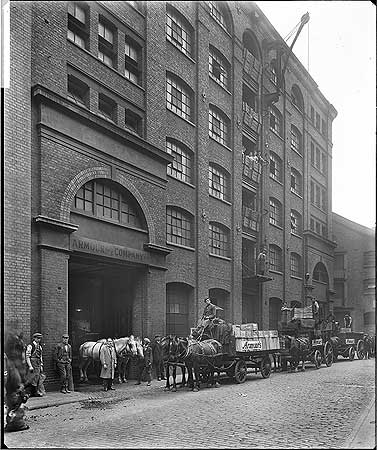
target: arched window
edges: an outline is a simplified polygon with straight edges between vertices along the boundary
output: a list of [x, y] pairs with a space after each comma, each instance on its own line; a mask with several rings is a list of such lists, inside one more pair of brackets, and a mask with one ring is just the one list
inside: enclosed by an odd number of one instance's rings
[[187, 246], [188, 247], [193, 247], [194, 243], [193, 234], [193, 219], [192, 215], [180, 208], [168, 206], [166, 212], [166, 234], [167, 242], [170, 243]]
[[192, 91], [184, 82], [174, 75], [168, 72], [166, 78], [166, 94], [167, 108], [186, 120], [193, 121], [193, 95]]
[[269, 223], [276, 226], [281, 227], [282, 227], [283, 223], [282, 210], [282, 205], [279, 200], [275, 199], [277, 198], [270, 197], [269, 201], [270, 207]]
[[303, 96], [300, 89], [297, 85], [293, 85], [292, 87], [291, 94], [292, 103], [302, 112], [304, 112], [304, 103]]
[[230, 84], [230, 65], [224, 56], [214, 47], [210, 45], [209, 48], [209, 71], [210, 77], [223, 87], [228, 89]]
[[298, 129], [293, 125], [291, 125], [291, 149], [300, 154], [301, 156], [302, 154], [302, 135]]
[[277, 181], [282, 182], [283, 173], [282, 170], [282, 161], [280, 157], [278, 155], [271, 151], [270, 154], [270, 177]]
[[209, 191], [210, 195], [211, 195], [222, 200], [230, 201], [230, 176], [226, 171], [216, 164], [210, 162], [209, 167]]
[[124, 225], [141, 229], [146, 229], [146, 223], [141, 209], [134, 198], [125, 189], [114, 183], [108, 180], [97, 179], [88, 182], [81, 187], [77, 192], [74, 198], [73, 205], [74, 212], [82, 212], [88, 215], [107, 220], [120, 223]]
[[296, 169], [292, 168], [291, 169], [291, 192], [292, 192], [300, 196], [302, 196], [303, 186], [302, 180], [302, 176]]
[[209, 246], [209, 250], [210, 254], [220, 256], [229, 257], [230, 252], [229, 243], [229, 230], [222, 225], [214, 222], [209, 222], [209, 240], [210, 238]]
[[291, 222], [291, 233], [295, 235], [300, 236], [302, 235], [302, 218], [301, 214], [297, 212], [298, 211], [292, 209], [291, 212], [290, 216]]
[[258, 60], [260, 60], [260, 51], [257, 39], [255, 37], [250, 31], [245, 31], [243, 34], [243, 38], [242, 40], [244, 49], [245, 49], [249, 52]]
[[270, 121], [269, 126], [272, 131], [280, 136], [282, 135], [282, 116], [278, 109], [272, 106], [270, 109]]
[[292, 252], [290, 255], [290, 264], [291, 276], [302, 278], [302, 259], [300, 255], [296, 253]]
[[186, 19], [174, 8], [170, 5], [166, 5], [166, 38], [181, 51], [188, 56], [193, 57], [193, 38], [194, 34], [193, 29]]
[[230, 15], [227, 9], [224, 4], [225, 2], [212, 1], [208, 1], [207, 3], [209, 8], [209, 12], [212, 17], [228, 32], [231, 33], [231, 20]]
[[282, 258], [282, 249], [278, 246], [272, 243], [269, 247], [269, 269], [274, 271], [281, 272], [282, 272], [283, 267]]
[[230, 125], [229, 120], [224, 113], [223, 113], [216, 107], [210, 104], [209, 109], [209, 136], [211, 137], [220, 143], [224, 145], [229, 145], [230, 138], [229, 133], [230, 135]]
[[325, 266], [322, 262], [320, 262], [316, 264], [316, 265], [313, 272], [313, 280], [322, 282], [327, 284], [329, 283], [329, 279], [327, 270]]
[[193, 154], [187, 147], [175, 140], [171, 139], [166, 139], [166, 149], [167, 153], [171, 154], [174, 158], [173, 162], [167, 166], [167, 173], [172, 176], [179, 180], [192, 184], [194, 180], [193, 179]]

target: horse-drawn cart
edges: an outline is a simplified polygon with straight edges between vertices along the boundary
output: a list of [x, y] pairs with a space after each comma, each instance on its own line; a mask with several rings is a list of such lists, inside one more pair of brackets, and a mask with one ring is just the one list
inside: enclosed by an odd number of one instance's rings
[[365, 355], [364, 348], [364, 333], [360, 332], [354, 332], [346, 328], [342, 328], [340, 331], [336, 332], [332, 335], [331, 340], [334, 356], [334, 360], [335, 362], [340, 354], [344, 358], [348, 358], [351, 362], [355, 357], [355, 353], [359, 359], [363, 359]]

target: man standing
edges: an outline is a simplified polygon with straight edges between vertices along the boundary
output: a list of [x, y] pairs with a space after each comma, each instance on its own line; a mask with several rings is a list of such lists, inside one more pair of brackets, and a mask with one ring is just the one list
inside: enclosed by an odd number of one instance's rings
[[104, 391], [115, 390], [113, 386], [113, 381], [115, 374], [115, 370], [117, 361], [116, 354], [113, 342], [111, 338], [108, 338], [106, 343], [104, 343], [100, 350], [100, 359], [102, 366], [100, 376], [103, 380], [103, 387]]
[[62, 334], [62, 342], [58, 344], [55, 349], [54, 358], [61, 383], [61, 392], [65, 394], [66, 393], [70, 393], [73, 389], [72, 362], [72, 350], [71, 346], [68, 342], [69, 338], [69, 334]]
[[159, 382], [161, 379], [165, 379], [164, 375], [163, 356], [163, 352], [160, 340], [161, 339], [159, 335], [156, 335], [151, 345], [152, 349], [153, 363], [153, 367], [154, 367], [157, 379]]
[[43, 397], [45, 390], [43, 383], [45, 376], [43, 373], [43, 361], [41, 341], [42, 337], [42, 333], [34, 333], [32, 342], [27, 346], [26, 351], [26, 356], [27, 370], [25, 386], [25, 391], [31, 396]]
[[139, 367], [138, 379], [136, 384], [139, 386], [144, 378], [147, 382], [147, 386], [151, 386], [151, 381], [152, 365], [153, 359], [151, 343], [149, 338], [143, 338], [143, 350], [144, 356], [143, 363]]
[[257, 259], [257, 274], [262, 275], [266, 275], [267, 271], [267, 252], [266, 248], [263, 248], [261, 252], [258, 254]]
[[344, 317], [344, 327], [347, 328], [351, 328], [352, 322], [352, 318], [348, 312], [347, 312]]

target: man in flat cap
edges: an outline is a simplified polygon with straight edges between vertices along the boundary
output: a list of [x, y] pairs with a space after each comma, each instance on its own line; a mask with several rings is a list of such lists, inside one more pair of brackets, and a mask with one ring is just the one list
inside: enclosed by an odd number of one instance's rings
[[46, 378], [43, 372], [43, 352], [41, 344], [42, 334], [38, 332], [33, 334], [33, 339], [31, 343], [27, 345], [26, 350], [26, 355], [27, 370], [25, 386], [25, 390], [29, 396], [33, 396], [42, 397], [45, 393], [45, 389], [43, 383], [44, 379]]
[[74, 390], [73, 384], [72, 367], [72, 346], [68, 343], [69, 339], [69, 335], [66, 333], [62, 335], [62, 342], [58, 343], [55, 348], [54, 355], [54, 360], [56, 364], [57, 371], [60, 377], [61, 387], [60, 393], [61, 392], [65, 394], [70, 393]]

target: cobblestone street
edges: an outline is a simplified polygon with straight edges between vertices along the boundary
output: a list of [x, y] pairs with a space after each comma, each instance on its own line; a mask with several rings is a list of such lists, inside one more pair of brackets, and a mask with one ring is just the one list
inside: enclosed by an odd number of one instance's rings
[[[350, 361], [342, 360], [328, 368], [323, 365], [319, 371], [308, 365], [306, 372], [272, 374], [268, 380], [251, 373], [245, 383], [239, 385], [225, 379], [219, 389], [204, 388], [197, 394], [184, 389], [177, 392], [163, 392], [164, 382], [153, 381], [150, 389], [144, 385], [135, 387], [133, 382], [118, 387], [110, 401], [102, 401], [106, 393], [98, 392], [88, 400], [59, 406], [28, 411], [29, 430], [23, 432], [6, 434], [4, 438], [8, 448], [46, 448], [50, 447], [81, 448], [285, 448], [345, 448], [360, 418], [374, 398], [375, 359]], [[375, 423], [370, 423], [370, 430], [374, 430]], [[374, 442], [374, 436], [369, 436], [369, 442]]]

